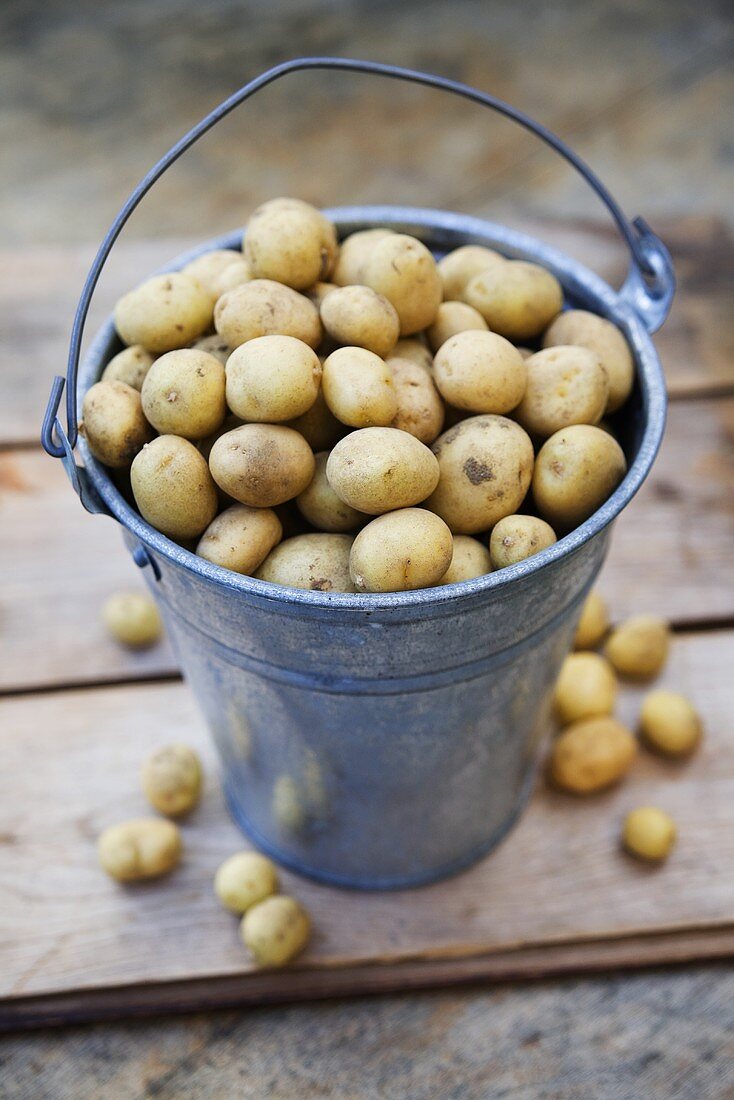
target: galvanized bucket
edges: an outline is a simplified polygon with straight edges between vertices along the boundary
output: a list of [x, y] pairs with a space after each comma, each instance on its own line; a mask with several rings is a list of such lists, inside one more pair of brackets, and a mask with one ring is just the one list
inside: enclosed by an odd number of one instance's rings
[[[452, 81], [372, 63], [320, 58], [288, 62], [248, 84], [179, 142], [132, 194], [104, 241], [84, 289], [75, 321], [69, 360], [66, 432], [56, 416], [65, 379], [56, 378], [43, 428], [43, 447], [62, 461], [87, 510], [112, 515], [124, 526], [124, 539], [158, 601], [182, 669], [203, 710], [221, 755], [225, 793], [233, 816], [257, 846], [291, 868], [327, 882], [366, 888], [393, 888], [428, 882], [463, 868], [493, 847], [514, 823], [531, 790], [553, 682], [572, 639], [581, 605], [604, 560], [612, 523], [646, 478], [663, 435], [666, 402], [664, 380], [650, 336], [666, 317], [675, 287], [670, 260], [662, 244], [640, 220], [630, 225], [597, 179], [559, 140], [506, 104]], [[77, 434], [77, 369], [83, 324], [100, 269], [132, 209], [169, 164], [215, 122], [259, 88], [283, 74], [303, 68], [356, 69], [443, 88], [512, 116], [569, 158], [606, 203], [631, 248], [631, 274], [619, 292], [563, 253], [502, 226], [453, 213], [390, 207], [344, 208], [327, 211], [342, 235], [383, 224], [418, 236], [438, 255], [465, 243], [480, 244], [547, 266], [563, 284], [567, 305], [589, 309], [613, 320], [627, 335], [638, 373], [634, 393], [616, 425], [630, 468], [621, 486], [594, 516], [551, 548], [510, 568], [473, 580], [436, 589], [383, 595], [337, 594], [283, 588], [223, 570], [185, 550], [151, 528], [129, 504]], [[111, 318], [97, 335], [80, 370], [79, 393], [85, 392], [120, 346]], [[240, 236], [234, 232], [176, 259], [165, 270], [176, 270], [195, 255], [215, 247], [238, 248]], [[76, 465], [72, 450], [77, 443], [85, 466]]]

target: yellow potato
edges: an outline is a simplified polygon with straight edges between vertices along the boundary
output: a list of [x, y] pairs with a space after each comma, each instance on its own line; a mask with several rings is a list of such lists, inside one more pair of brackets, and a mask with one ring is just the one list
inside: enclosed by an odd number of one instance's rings
[[476, 276], [491, 268], [503, 264], [506, 260], [497, 252], [484, 246], [464, 245], [450, 252], [439, 261], [438, 269], [442, 282], [444, 300], [451, 301], [461, 298], [469, 282]]
[[191, 440], [200, 440], [214, 433], [223, 423], [227, 412], [225, 400], [225, 371], [219, 359], [205, 351], [190, 349], [181, 349], [167, 353], [156, 360], [148, 371], [141, 390], [142, 407], [148, 421], [162, 434], [178, 435]]
[[374, 245], [364, 265], [362, 282], [387, 298], [395, 308], [400, 321], [400, 335], [409, 336], [424, 329], [434, 321], [443, 296], [441, 281], [433, 255], [420, 241], [409, 235], [393, 233], [378, 240]]
[[213, 444], [209, 458], [211, 473], [217, 485], [236, 501], [253, 507], [268, 508], [294, 498], [305, 489], [312, 479], [315, 467], [313, 452], [299, 433], [283, 425], [259, 424], [246, 424], [223, 435]]
[[584, 603], [574, 639], [574, 648], [578, 650], [594, 649], [603, 639], [609, 628], [609, 617], [606, 603], [596, 591], [592, 591]]
[[387, 298], [366, 286], [355, 285], [337, 288], [325, 296], [320, 307], [321, 320], [328, 335], [339, 344], [365, 348], [383, 358], [393, 350], [399, 337], [400, 325], [397, 313]]
[[143, 793], [155, 810], [167, 816], [178, 817], [190, 812], [199, 802], [202, 784], [202, 769], [199, 755], [185, 744], [168, 744], [152, 753], [144, 763], [141, 775]]
[[482, 576], [492, 571], [492, 565], [489, 552], [485, 546], [478, 540], [469, 536], [458, 535], [453, 537], [453, 554], [450, 566], [441, 580], [440, 585], [452, 584]]
[[554, 320], [543, 337], [543, 346], [574, 345], [585, 347], [599, 356], [608, 376], [609, 388], [606, 412], [611, 413], [620, 408], [630, 394], [634, 380], [634, 363], [630, 349], [621, 331], [609, 321], [590, 312], [582, 310], [568, 310], [563, 312]]
[[207, 527], [196, 548], [197, 555], [214, 564], [244, 575], [252, 575], [282, 537], [282, 525], [276, 513], [268, 508], [254, 508], [238, 503], [221, 512]]
[[335, 228], [318, 209], [298, 199], [275, 199], [265, 203], [256, 209], [248, 221], [243, 243], [244, 256], [256, 278], [273, 280], [298, 290], [306, 289], [318, 281], [327, 279], [335, 262], [338, 248]]
[[205, 352], [215, 357], [224, 365], [234, 349], [220, 336], [217, 333], [203, 337], [194, 343], [193, 348], [196, 350]]
[[578, 794], [593, 793], [604, 789], [618, 782], [627, 774], [637, 755], [637, 741], [628, 729], [611, 717], [605, 716], [579, 721], [565, 729], [553, 744], [549, 760], [549, 779], [559, 789]]
[[233, 413], [245, 420], [257, 422], [281, 422], [290, 420], [306, 413], [314, 403], [319, 389], [322, 371], [321, 363], [315, 352], [304, 342], [289, 336], [270, 335], [253, 339], [233, 351], [226, 364], [226, 401]]
[[213, 304], [210, 295], [197, 280], [181, 272], [172, 272], [153, 277], [126, 294], [117, 302], [114, 312], [115, 326], [122, 340], [129, 345], [141, 345], [149, 351], [158, 354], [189, 345], [211, 327]]
[[553, 434], [543, 445], [536, 459], [533, 481], [533, 495], [539, 511], [556, 529], [567, 530], [577, 526], [586, 520], [606, 501], [622, 480], [626, 471], [626, 461], [621, 447], [611, 436], [598, 427], [586, 425], [572, 425]]
[[517, 514], [505, 517], [496, 524], [492, 531], [489, 544], [490, 557], [494, 568], [499, 569], [526, 559], [553, 545], [557, 541], [554, 530], [544, 521], [534, 516]]
[[148, 443], [134, 460], [130, 471], [132, 491], [140, 513], [149, 524], [173, 540], [186, 540], [198, 537], [213, 519], [218, 509], [217, 491], [205, 459], [193, 444], [177, 436], [163, 435]]
[[271, 861], [256, 851], [243, 851], [228, 858], [219, 867], [214, 878], [214, 888], [216, 896], [225, 909], [236, 914], [243, 914], [252, 907], [278, 891], [279, 883], [276, 867]]
[[282, 895], [276, 895], [267, 898], [248, 909], [241, 922], [241, 934], [244, 942], [259, 966], [279, 967], [288, 963], [305, 948], [310, 936], [311, 929], [310, 920], [305, 909], [295, 899]]
[[168, 873], [176, 867], [180, 860], [182, 848], [180, 832], [173, 822], [156, 818], [142, 818], [128, 821], [108, 828], [101, 835], [98, 842], [98, 856], [101, 867], [107, 874], [121, 882], [129, 882], [158, 877]]
[[395, 360], [408, 360], [422, 367], [431, 373], [433, 362], [433, 357], [429, 348], [423, 343], [421, 337], [402, 337], [397, 343], [387, 359], [390, 364]]
[[205, 290], [210, 296], [212, 308], [220, 295], [219, 280], [232, 265], [238, 265], [242, 263], [242, 253], [234, 250], [217, 249], [204, 253], [184, 266], [183, 273], [193, 277]]
[[703, 729], [701, 718], [689, 700], [683, 694], [661, 689], [649, 693], [643, 700], [640, 716], [640, 732], [643, 740], [647, 747], [666, 756], [675, 757], [687, 756], [697, 747], [702, 737]]
[[329, 483], [336, 494], [353, 508], [370, 515], [377, 515], [391, 510], [408, 508], [426, 499], [437, 486], [439, 475], [439, 464], [431, 450], [410, 434], [393, 428], [383, 427], [370, 427], [353, 432], [337, 443], [328, 458], [326, 472]]
[[442, 517], [455, 534], [471, 534], [489, 529], [505, 516], [516, 513], [528, 490], [532, 477], [534, 456], [531, 441], [522, 428], [507, 418], [494, 415], [483, 415], [463, 420], [438, 437], [432, 448], [439, 462], [440, 478], [437, 488], [426, 503], [427, 507]]
[[337, 284], [330, 282], [316, 282], [313, 286], [304, 291], [305, 295], [314, 303], [319, 310], [326, 296], [338, 288]]
[[330, 450], [333, 446], [347, 432], [347, 427], [337, 420], [326, 403], [323, 392], [323, 387], [320, 385], [315, 401], [308, 411], [289, 422], [288, 426], [299, 432], [303, 436], [314, 451]]
[[222, 295], [217, 302], [214, 312], [214, 321], [217, 332], [234, 349], [250, 340], [267, 335], [286, 335], [301, 340], [312, 348], [316, 348], [322, 340], [322, 328], [317, 308], [309, 299], [288, 287], [267, 279], [254, 279], [237, 286]]
[[331, 487], [326, 475], [328, 451], [315, 454], [316, 469], [311, 483], [296, 499], [297, 507], [305, 519], [317, 530], [332, 533], [346, 533], [355, 530], [367, 521], [368, 516], [352, 507], [340, 498]]
[[380, 357], [364, 349], [355, 347], [344, 347], [337, 350], [327, 357], [323, 365], [322, 386], [324, 397], [328, 407], [336, 418], [343, 423], [356, 428], [390, 425], [397, 412], [397, 401], [391, 368]]
[[559, 281], [548, 271], [539, 265], [523, 261], [507, 261], [500, 265], [495, 265], [476, 276], [468, 283], [461, 297], [484, 317], [490, 329], [514, 341], [523, 341], [538, 336], [560, 312], [563, 304], [563, 293]]
[[472, 330], [488, 331], [487, 323], [481, 315], [472, 307], [460, 301], [444, 301], [439, 307], [434, 322], [427, 328], [427, 338], [434, 355], [444, 343], [451, 337], [461, 332]]
[[563, 726], [588, 718], [611, 715], [614, 709], [618, 688], [617, 679], [611, 666], [605, 658], [593, 652], [580, 652], [571, 654], [565, 658], [555, 687], [554, 704], [557, 716]]
[[334, 283], [341, 286], [364, 284], [363, 276], [365, 264], [377, 242], [386, 237], [392, 235], [393, 231], [385, 228], [374, 228], [353, 233], [342, 242], [332, 277]]
[[353, 540], [348, 534], [317, 533], [300, 535], [283, 540], [268, 556], [256, 574], [258, 579], [290, 587], [325, 592], [354, 592], [349, 570], [349, 555]]
[[606, 408], [609, 386], [607, 375], [598, 356], [585, 347], [559, 346], [538, 352], [526, 360], [527, 386], [522, 400], [515, 410], [514, 417], [532, 436], [546, 438], [561, 429], [573, 424], [598, 424]]
[[138, 453], [154, 434], [143, 413], [140, 392], [120, 381], [102, 381], [93, 385], [85, 395], [82, 408], [83, 421], [80, 429], [94, 457], [114, 470], [127, 467]]
[[122, 644], [134, 649], [148, 648], [160, 640], [162, 632], [162, 622], [156, 605], [152, 598], [143, 592], [119, 592], [106, 599], [102, 609], [103, 623], [111, 635]]
[[668, 623], [654, 615], [637, 615], [630, 618], [614, 629], [608, 639], [605, 648], [605, 654], [619, 674], [632, 679], [648, 679], [654, 677], [661, 671], [667, 660], [670, 642], [670, 629]]
[[437, 390], [430, 373], [413, 361], [394, 358], [390, 358], [387, 362], [392, 371], [397, 404], [397, 412], [392, 422], [392, 427], [407, 432], [425, 444], [433, 443], [443, 428], [445, 416], [444, 404]]
[[623, 825], [622, 842], [628, 853], [638, 858], [651, 862], [660, 862], [666, 859], [675, 844], [677, 833], [674, 821], [667, 813], [654, 807], [640, 807], [627, 814]]
[[527, 381], [527, 368], [519, 353], [509, 341], [494, 333], [468, 330], [451, 337], [440, 347], [434, 358], [433, 377], [441, 395], [452, 406], [474, 412], [504, 414], [514, 409], [523, 398]]
[[439, 584], [451, 563], [453, 552], [453, 539], [447, 525], [433, 513], [419, 508], [406, 508], [381, 515], [369, 523], [355, 538], [350, 557], [350, 572], [357, 592], [395, 592], [432, 587]]
[[212, 279], [212, 290], [217, 299], [236, 287], [253, 280], [254, 276], [250, 267], [246, 260], [240, 256], [238, 260], [229, 265], [218, 275]]
[[154, 360], [154, 356], [139, 344], [124, 349], [112, 358], [105, 368], [101, 377], [101, 381], [117, 381], [122, 382], [139, 391], [147, 373]]

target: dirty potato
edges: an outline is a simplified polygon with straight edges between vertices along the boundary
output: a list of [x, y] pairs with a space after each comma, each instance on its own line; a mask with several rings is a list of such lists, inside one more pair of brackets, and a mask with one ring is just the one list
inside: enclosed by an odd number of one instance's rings
[[314, 403], [305, 413], [289, 422], [288, 426], [299, 432], [314, 451], [330, 450], [336, 442], [345, 435], [348, 429], [333, 414], [326, 403], [323, 392], [324, 387], [320, 386]]
[[533, 481], [533, 495], [539, 511], [555, 529], [567, 530], [576, 527], [587, 519], [603, 504], [623, 479], [626, 471], [626, 461], [621, 447], [608, 433], [597, 427], [588, 425], [572, 425], [553, 434], [543, 445], [536, 459]]
[[410, 235], [393, 233], [378, 240], [371, 250], [364, 266], [362, 282], [388, 299], [394, 307], [400, 320], [400, 336], [409, 336], [424, 329], [434, 321], [443, 296], [442, 285], [433, 255], [420, 241]]
[[442, 344], [434, 358], [433, 376], [439, 391], [445, 400], [454, 407], [477, 413], [505, 414], [515, 408], [523, 398], [527, 381], [527, 367], [516, 348], [507, 340], [492, 332], [468, 330], [451, 337]]
[[438, 269], [442, 282], [444, 301], [452, 301], [461, 299], [468, 284], [474, 277], [505, 262], [504, 257], [497, 252], [487, 247], [474, 245], [464, 245], [450, 252], [439, 261]]
[[353, 539], [347, 534], [315, 533], [299, 535], [284, 540], [271, 552], [255, 575], [258, 579], [289, 587], [324, 592], [351, 592], [355, 590], [349, 573], [349, 557]]
[[559, 345], [575, 345], [587, 348], [598, 356], [608, 376], [609, 389], [606, 410], [609, 414], [620, 408], [630, 394], [634, 380], [634, 364], [630, 349], [624, 336], [616, 326], [604, 318], [585, 310], [568, 310], [561, 313], [544, 333], [543, 348]]
[[366, 522], [369, 517], [352, 507], [339, 497], [329, 483], [326, 472], [327, 463], [329, 456], [328, 451], [315, 454], [316, 466], [314, 476], [310, 484], [296, 499], [297, 506], [302, 516], [317, 530], [330, 533], [347, 533], [355, 530]]
[[117, 381], [122, 382], [139, 391], [146, 375], [154, 360], [154, 356], [139, 344], [125, 348], [111, 359], [104, 370], [101, 377], [101, 381]]
[[380, 357], [365, 349], [354, 347], [337, 348], [323, 363], [322, 388], [327, 405], [335, 417], [344, 424], [357, 428], [390, 425], [397, 412], [397, 403], [392, 370]]
[[102, 381], [92, 385], [85, 395], [82, 408], [83, 421], [80, 430], [84, 436], [93, 455], [101, 462], [114, 469], [121, 469], [129, 466], [135, 456], [153, 436], [154, 432], [145, 417], [139, 392], [127, 384], [117, 381]]
[[141, 391], [142, 407], [148, 421], [162, 434], [178, 435], [190, 440], [200, 440], [214, 433], [223, 423], [227, 412], [225, 400], [225, 371], [219, 359], [207, 352], [191, 348], [171, 351], [156, 360], [147, 373]]
[[267, 279], [254, 279], [237, 286], [223, 294], [217, 301], [214, 311], [214, 321], [217, 332], [234, 349], [250, 340], [267, 335], [291, 336], [302, 341], [312, 348], [316, 348], [321, 341], [323, 333], [317, 308], [307, 297], [288, 287]]
[[254, 211], [247, 224], [243, 242], [243, 254], [256, 278], [276, 281], [297, 290], [302, 290], [312, 286], [316, 281], [328, 279], [335, 262], [338, 248], [335, 228], [316, 207], [297, 199], [281, 198], [265, 202]]
[[226, 267], [216, 276], [211, 280], [211, 288], [217, 299], [236, 287], [253, 280], [254, 276], [250, 267], [246, 260], [240, 255], [238, 259]]
[[538, 336], [560, 312], [563, 304], [563, 293], [559, 282], [549, 271], [539, 265], [523, 261], [508, 261], [491, 267], [474, 277], [465, 288], [461, 298], [475, 308], [484, 318], [491, 330], [513, 341], [524, 341]]
[[423, 367], [412, 361], [404, 359], [390, 358], [388, 364], [392, 371], [397, 404], [397, 412], [392, 422], [392, 427], [407, 432], [425, 444], [433, 443], [443, 428], [445, 416], [445, 407], [429, 372]]
[[256, 422], [283, 422], [304, 415], [314, 403], [320, 386], [322, 370], [321, 362], [315, 352], [304, 342], [289, 336], [270, 335], [253, 339], [235, 349], [226, 363], [226, 401], [233, 413], [244, 420]]
[[107, 874], [121, 882], [130, 882], [159, 877], [172, 871], [180, 861], [182, 846], [180, 832], [173, 822], [156, 818], [142, 818], [132, 820], [107, 828], [100, 836], [97, 848], [100, 865]]
[[609, 388], [608, 377], [599, 357], [587, 348], [567, 346], [559, 346], [540, 351], [526, 360], [527, 385], [523, 398], [515, 410], [514, 417], [530, 435], [543, 439], [572, 424], [598, 425], [606, 408]]
[[219, 279], [231, 266], [242, 262], [242, 252], [226, 249], [219, 249], [206, 252], [196, 258], [185, 265], [182, 271], [196, 280], [210, 296], [212, 308], [220, 294]]
[[551, 546], [557, 541], [555, 533], [549, 524], [535, 516], [517, 514], [505, 517], [496, 524], [490, 536], [489, 549], [493, 567], [499, 569], [515, 564], [530, 557]]
[[551, 783], [559, 789], [577, 794], [589, 794], [602, 790], [618, 782], [627, 774], [637, 756], [637, 742], [632, 733], [620, 723], [611, 717], [605, 716], [578, 721], [570, 726], [555, 740], [550, 754], [548, 772]]
[[461, 332], [473, 330], [482, 331], [488, 331], [487, 323], [478, 311], [472, 307], [460, 301], [443, 301], [439, 307], [434, 321], [428, 328], [426, 333], [431, 349], [435, 354], [444, 343], [451, 337]]
[[400, 325], [397, 313], [387, 298], [366, 286], [355, 285], [336, 288], [325, 296], [320, 306], [321, 321], [327, 333], [337, 344], [362, 347], [383, 358], [392, 352], [399, 337]]
[[282, 525], [276, 513], [268, 508], [253, 508], [243, 504], [235, 504], [221, 512], [207, 527], [196, 548], [196, 554], [211, 563], [244, 575], [252, 575], [282, 537]]
[[453, 537], [453, 553], [451, 563], [439, 584], [443, 585], [457, 583], [487, 574], [493, 570], [489, 550], [478, 540], [469, 536], [457, 535]]
[[117, 302], [114, 312], [115, 326], [122, 340], [129, 345], [141, 345], [149, 351], [158, 354], [189, 345], [211, 327], [213, 304], [210, 295], [197, 280], [180, 271], [154, 276], [126, 294]]
[[192, 345], [195, 350], [205, 352], [217, 358], [222, 365], [224, 365], [234, 349], [220, 336], [215, 333], [201, 338]]
[[420, 366], [430, 373], [432, 369], [433, 359], [431, 351], [420, 337], [406, 337], [399, 340], [386, 360], [392, 365], [394, 360], [408, 360]]
[[190, 812], [198, 803], [202, 786], [202, 766], [198, 754], [186, 744], [173, 743], [166, 745], [155, 751], [144, 762], [141, 773], [141, 781], [143, 793], [154, 809], [167, 816], [178, 817]]
[[406, 508], [381, 515], [369, 523], [355, 538], [350, 557], [350, 571], [356, 590], [362, 592], [397, 592], [431, 587], [439, 584], [450, 565], [453, 553], [453, 539], [447, 525], [435, 514], [419, 508]]
[[162, 435], [148, 443], [135, 458], [130, 471], [132, 491], [140, 513], [149, 524], [170, 538], [180, 540], [197, 538], [214, 518], [218, 507], [217, 491], [205, 459], [192, 443], [175, 435]]
[[226, 493], [236, 501], [257, 508], [269, 508], [294, 498], [305, 489], [312, 479], [315, 467], [313, 452], [300, 434], [292, 429], [278, 424], [246, 424], [219, 437], [212, 447], [209, 457], [209, 464], [214, 481]]
[[363, 275], [366, 262], [375, 246], [382, 239], [393, 234], [392, 230], [385, 228], [374, 228], [353, 233], [342, 241], [339, 253], [332, 276], [333, 282], [339, 286], [360, 285], [364, 283]]
[[330, 486], [338, 496], [353, 508], [371, 516], [398, 509], [406, 509], [426, 499], [436, 487], [439, 477], [439, 464], [431, 450], [410, 434], [391, 427], [369, 427], [351, 433], [336, 444], [327, 461], [326, 473]]

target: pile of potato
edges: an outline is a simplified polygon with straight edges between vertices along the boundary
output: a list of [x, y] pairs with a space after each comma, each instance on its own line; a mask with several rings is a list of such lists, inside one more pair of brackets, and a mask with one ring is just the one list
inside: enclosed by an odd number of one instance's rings
[[438, 261], [417, 238], [382, 227], [354, 233], [339, 245], [334, 227], [317, 209], [297, 199], [276, 199], [257, 208], [246, 227], [242, 252], [216, 249], [176, 272], [153, 277], [124, 296], [115, 307], [116, 328], [125, 345], [83, 399], [83, 431], [93, 455], [115, 471], [129, 471], [130, 491], [141, 514], [154, 528], [216, 565], [278, 584], [334, 592], [385, 592], [424, 588], [466, 580], [519, 561], [543, 549], [595, 513], [626, 473], [625, 457], [605, 417], [622, 407], [634, 383], [633, 359], [623, 336], [609, 321], [581, 310], [563, 310], [562, 288], [552, 274], [536, 264], [506, 259], [484, 246], [462, 246]]

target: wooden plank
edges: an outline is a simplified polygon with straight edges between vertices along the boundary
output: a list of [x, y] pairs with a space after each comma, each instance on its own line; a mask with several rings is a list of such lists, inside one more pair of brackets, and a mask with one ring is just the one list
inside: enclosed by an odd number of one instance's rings
[[[212, 752], [188, 692], [181, 684], [111, 688], [5, 700], [0, 703], [0, 721], [6, 733], [0, 748], [0, 885], [6, 900], [0, 915], [0, 994], [9, 1001], [67, 993], [251, 974], [252, 969], [238, 941], [236, 922], [219, 909], [211, 893], [211, 877], [219, 861], [243, 843], [223, 807]], [[356, 990], [372, 965], [414, 962], [430, 970], [436, 960], [472, 959], [499, 952], [638, 938], [641, 944], [619, 959], [645, 963], [648, 938], [669, 936], [670, 954], [657, 943], [651, 956], [656, 962], [688, 949], [675, 936], [734, 929], [734, 691], [728, 671], [734, 658], [734, 631], [680, 636], [663, 680], [694, 696], [708, 729], [701, 751], [687, 765], [672, 764], [643, 753], [622, 788], [582, 801], [540, 787], [520, 825], [494, 854], [466, 873], [427, 888], [391, 893], [338, 891], [283, 873], [284, 889], [300, 896], [313, 914], [316, 934], [298, 968], [322, 973], [324, 991], [329, 985], [328, 971], [354, 970]], [[209, 778], [202, 806], [183, 826], [186, 859], [168, 880], [124, 889], [106, 879], [95, 865], [95, 837], [108, 824], [146, 811], [138, 785], [139, 762], [151, 748], [175, 736], [201, 748]], [[633, 805], [653, 803], [668, 809], [677, 821], [681, 841], [666, 866], [653, 869], [635, 863], [617, 849], [620, 819]], [[643, 689], [629, 689], [619, 704], [622, 718], [633, 723]], [[295, 971], [271, 975], [272, 996], [288, 995]], [[541, 965], [534, 955], [529, 973]]]

